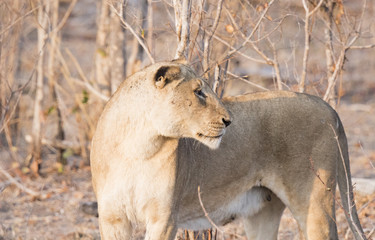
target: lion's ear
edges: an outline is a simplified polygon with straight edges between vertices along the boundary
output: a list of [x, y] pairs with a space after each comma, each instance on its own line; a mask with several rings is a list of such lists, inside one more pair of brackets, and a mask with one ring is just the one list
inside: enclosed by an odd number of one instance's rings
[[179, 79], [181, 74], [181, 70], [180, 67], [176, 66], [161, 66], [157, 71], [154, 77], [154, 80], [156, 87], [161, 88], [162, 88], [166, 85], [174, 80]]
[[177, 63], [178, 63], [182, 64], [187, 65], [188, 63], [187, 59], [184, 57], [180, 57], [180, 58], [172, 60], [172, 62]]

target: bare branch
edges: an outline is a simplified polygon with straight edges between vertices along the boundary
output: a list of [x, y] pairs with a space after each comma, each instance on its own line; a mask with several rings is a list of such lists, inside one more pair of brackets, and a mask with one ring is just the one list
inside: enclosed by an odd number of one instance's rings
[[[18, 95], [16, 99], [15, 105], [14, 105], [12, 110], [7, 118], [6, 117], [7, 114], [9, 110], [9, 106], [5, 109], [7, 110], [2, 114], [0, 121], [0, 134], [8, 124], [15, 112], [17, 106], [21, 98], [23, 90], [21, 90]], [[9, 105], [10, 99], [12, 99], [13, 96], [15, 92], [12, 92], [10, 97], [9, 96], [8, 105]]]
[[209, 67], [209, 59], [210, 45], [213, 35], [214, 35], [218, 25], [222, 9], [223, 1], [224, 0], [219, 0], [219, 2], [217, 6], [217, 10], [216, 15], [211, 32], [205, 36], [204, 43], [203, 62], [203, 69], [205, 73], [205, 76], [208, 80], [209, 76], [208, 71], [207, 71]]
[[78, 84], [86, 87], [87, 89], [88, 90], [100, 99], [106, 102], [111, 98], [101, 93], [92, 85], [89, 82], [83, 81], [79, 79], [75, 78], [71, 78], [74, 82]]
[[198, 186], [198, 196], [201, 207], [205, 215], [205, 216], [212, 226], [217, 229], [220, 233], [224, 233], [224, 231], [213, 222], [206, 210], [202, 201], [201, 196], [200, 186]]
[[[305, 24], [304, 31], [305, 43], [304, 41], [305, 48], [304, 46], [303, 64], [302, 69], [301, 78], [299, 82], [299, 92], [304, 92], [305, 88], [305, 84], [307, 72], [307, 63], [309, 54], [310, 44], [310, 40], [311, 36], [309, 31], [310, 25], [310, 18], [308, 8], [305, 7], [306, 12], [305, 15]], [[303, 0], [303, 3], [305, 3], [305, 0]]]
[[[202, 201], [201, 196], [200, 186], [198, 186], [198, 196], [201, 207], [205, 215], [205, 216], [212, 226], [218, 230], [221, 234], [227, 233], [226, 232], [216, 225], [213, 221], [209, 216], [208, 212], [206, 210]], [[232, 235], [238, 238], [243, 239], [245, 240], [246, 238], [235, 233], [229, 233]]]
[[[83, 72], [83, 71], [77, 60], [74, 56], [69, 49], [66, 49], [66, 52], [70, 58], [72, 62], [76, 68], [80, 76], [83, 80], [82, 82], [81, 80], [74, 78], [70, 78], [72, 79], [77, 83], [81, 85], [83, 85], [91, 92], [96, 96], [106, 102], [107, 101], [109, 100], [109, 97], [103, 94], [90, 84], [89, 80], [88, 80]], [[62, 56], [61, 52], [59, 50], [59, 55], [60, 61], [65, 61]]]
[[[338, 74], [341, 70], [345, 61], [346, 52], [350, 49], [353, 48], [353, 45], [360, 36], [359, 32], [360, 33], [362, 21], [364, 14], [364, 10], [366, 6], [366, 0], [364, 0], [364, 3], [362, 7], [361, 18], [361, 23], [360, 23], [354, 36], [350, 39], [346, 39], [346, 43], [341, 43], [343, 44], [342, 48], [340, 52], [340, 56], [336, 62], [335, 69], [331, 76], [329, 77], [328, 82], [328, 86], [326, 90], [326, 92], [323, 98], [326, 102], [328, 100], [335, 85], [337, 80], [337, 76]], [[370, 48], [373, 45], [369, 45]], [[355, 46], [354, 49], [356, 49]]]
[[270, 91], [270, 90], [262, 86], [252, 82], [246, 79], [228, 71], [227, 73], [231, 76], [237, 78], [237, 79], [242, 81], [248, 84], [258, 88], [262, 90], [269, 91]]
[[[277, 81], [278, 89], [282, 91], [282, 83], [280, 70], [279, 65], [277, 58], [277, 53], [276, 49], [274, 45], [269, 38], [269, 36], [266, 36], [266, 38], [270, 44], [272, 48], [274, 57], [274, 59], [271, 59], [265, 55], [253, 41], [249, 41], [249, 42], [252, 47], [265, 61], [264, 63], [273, 66], [275, 70], [275, 73]], [[227, 11], [228, 15], [231, 22], [235, 28], [240, 34], [243, 38], [246, 38], [245, 34], [242, 32], [231, 14], [230, 14], [228, 10]], [[283, 20], [279, 21], [282, 22], [282, 21]]]
[[18, 187], [19, 189], [28, 194], [34, 197], [38, 198], [42, 195], [41, 194], [30, 189], [26, 187], [20, 183], [15, 179], [6, 171], [2, 168], [0, 166], [0, 173], [4, 175], [10, 182], [11, 183]]
[[310, 31], [310, 17], [319, 9], [323, 2], [323, 0], [320, 0], [320, 1], [316, 7], [311, 11], [308, 8], [306, 0], [302, 0], [303, 5], [305, 10], [305, 25], [304, 29], [305, 37], [305, 43], [304, 41], [305, 46], [304, 48], [303, 63], [301, 77], [299, 84], [299, 92], [304, 92], [305, 88], [305, 84], [307, 72], [307, 64], [309, 55], [310, 45], [311, 34]]
[[23, 15], [18, 18], [11, 24], [10, 24], [4, 29], [0, 32], [0, 36], [4, 34], [4, 33], [8, 31], [15, 25], [20, 21], [24, 19], [36, 11], [43, 6], [41, 5], [38, 6], [32, 9]]
[[359, 24], [356, 32], [359, 33], [361, 32], [362, 28], [363, 21], [366, 8], [367, 2], [367, 0], [364, 0], [363, 2], [361, 14]]
[[368, 44], [370, 45], [358, 46], [350, 46], [349, 49], [368, 49], [375, 48], [375, 44]]
[[72, 1], [69, 6], [65, 14], [58, 25], [51, 31], [58, 32], [62, 29], [70, 15], [72, 11], [78, 0], [72, 0]]
[[283, 89], [282, 84], [281, 73], [278, 60], [276, 47], [275, 46], [271, 41], [269, 38], [267, 38], [272, 48], [273, 52], [273, 62], [272, 60], [273, 66], [275, 71], [276, 79], [278, 90], [282, 90]]
[[[36, 68], [38, 63], [38, 60], [41, 56], [41, 52], [43, 51], [39, 51], [38, 57], [34, 63], [32, 70], [28, 79], [23, 85], [18, 88], [19, 89], [14, 90], [9, 86], [8, 86], [11, 91], [11, 93], [8, 99], [7, 100], [7, 105], [5, 108], [5, 112], [2, 112], [0, 120], [0, 133], [1, 133], [12, 118], [16, 110], [16, 106], [18, 105], [23, 93], [25, 89], [29, 84], [32, 80], [36, 72]], [[7, 115], [9, 111], [9, 106], [10, 102], [13, 97], [18, 91], [18, 95], [12, 110], [8, 116]], [[43, 47], [43, 50], [46, 46], [46, 42], [45, 40]], [[0, 105], [0, 109], [4, 107]]]
[[254, 27], [252, 31], [242, 44], [237, 48], [236, 49], [229, 52], [226, 58], [227, 59], [228, 59], [235, 53], [244, 47], [250, 40], [254, 34], [258, 29], [260, 25], [264, 18], [264, 17], [267, 13], [270, 7], [271, 7], [275, 0], [271, 0], [266, 7], [260, 17], [258, 21]]
[[125, 27], [130, 30], [130, 31], [138, 41], [141, 46], [142, 46], [151, 62], [153, 64], [155, 63], [155, 59], [153, 58], [151, 53], [148, 48], [145, 44], [143, 40], [141, 38], [132, 27], [130, 24], [128, 24], [122, 16], [115, 7], [111, 4], [108, 6], [110, 6], [112, 10], [119, 18], [121, 22], [124, 26]]
[[320, 2], [316, 5], [314, 9], [310, 11], [307, 5], [306, 0], [302, 0], [305, 11], [307, 12], [309, 17], [316, 13], [319, 9], [324, 1], [325, 0], [320, 0]]
[[[233, 54], [237, 54], [249, 60], [259, 63], [266, 64], [270, 64], [266, 61], [264, 61], [260, 59], [257, 59], [245, 54], [240, 51], [237, 51]], [[228, 47], [232, 50], [237, 50], [233, 47], [227, 42], [218, 36], [216, 35], [214, 35], [213, 38], [214, 38]], [[209, 33], [211, 32], [204, 30]]]
[[328, 80], [328, 86], [326, 90], [325, 94], [323, 98], [323, 100], [327, 101], [329, 97], [330, 93], [336, 82], [337, 76], [339, 72], [342, 68], [344, 62], [346, 50], [342, 48], [339, 58], [336, 63], [334, 72], [332, 74]]

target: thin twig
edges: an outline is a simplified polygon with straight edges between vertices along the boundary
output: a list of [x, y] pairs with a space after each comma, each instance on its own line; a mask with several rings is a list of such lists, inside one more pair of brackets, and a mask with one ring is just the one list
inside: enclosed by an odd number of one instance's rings
[[308, 12], [309, 17], [313, 15], [316, 11], [318, 11], [324, 1], [325, 0], [320, 0], [320, 2], [315, 7], [312, 11], [310, 11], [307, 5], [306, 0], [301, 1], [303, 2], [303, 6], [306, 12]]
[[260, 25], [264, 18], [264, 17], [267, 13], [270, 7], [271, 7], [275, 0], [271, 0], [266, 7], [260, 17], [258, 21], [254, 27], [252, 31], [242, 44], [237, 48], [229, 52], [226, 58], [227, 59], [231, 58], [231, 56], [237, 52], [245, 46], [250, 40], [254, 34], [258, 29]]
[[[282, 84], [281, 73], [277, 57], [277, 53], [276, 49], [269, 39], [269, 34], [270, 34], [278, 28], [286, 17], [283, 17], [277, 27], [269, 33], [263, 38], [266, 38], [272, 47], [274, 58], [274, 59], [269, 58], [266, 54], [263, 53], [255, 43], [254, 41], [248, 41], [248, 42], [252, 47], [265, 61], [264, 63], [273, 66], [275, 72], [278, 88], [280, 91], [282, 88]], [[246, 39], [246, 35], [241, 31], [238, 25], [230, 12], [226, 9], [228, 17], [235, 28], [240, 34], [244, 39]]]
[[371, 231], [369, 233], [367, 237], [369, 240], [370, 238], [375, 232], [375, 227], [373, 227]]
[[208, 213], [205, 208], [201, 198], [201, 195], [200, 186], [198, 186], [198, 196], [201, 207], [205, 215], [205, 216], [212, 226], [218, 230], [216, 231], [218, 231], [222, 234], [226, 233], [234, 236], [241, 239], [246, 239], [246, 238], [235, 233], [230, 233], [223, 230], [215, 224], [211, 218], [210, 218]]
[[[343, 66], [345, 61], [346, 53], [349, 49], [361, 49], [361, 47], [359, 46], [353, 46], [353, 44], [357, 41], [360, 36], [364, 15], [366, 9], [367, 1], [365, 0], [363, 2], [361, 14], [359, 24], [355, 30], [354, 28], [354, 35], [350, 40], [350, 34], [345, 41], [341, 39], [342, 47], [339, 58], [336, 63], [334, 72], [332, 74], [328, 79], [328, 86], [326, 90], [325, 94], [323, 98], [327, 102], [335, 85], [337, 80], [337, 76], [342, 69]], [[375, 44], [372, 45], [364, 46], [364, 48], [370, 48], [375, 47]]]
[[[47, 39], [45, 39], [42, 48], [39, 52], [36, 61], [35, 61], [30, 75], [28, 79], [25, 84], [18, 88], [19, 89], [13, 90], [12, 91], [11, 86], [8, 85], [9, 89], [11, 90], [11, 94], [8, 100], [7, 106], [2, 114], [0, 121], [0, 134], [4, 129], [6, 124], [7, 125], [11, 119], [22, 96], [23, 92], [32, 80], [34, 75], [36, 71], [37, 65], [42, 54], [47, 44]], [[18, 96], [17, 96], [15, 104], [8, 118], [6, 119], [5, 119], [7, 114], [9, 110], [9, 105], [11, 100], [15, 92], [19, 92]], [[26, 14], [31, 14], [35, 10], [39, 9], [42, 6], [38, 6], [28, 13]], [[2, 109], [3, 107], [4, 106], [0, 106]], [[3, 31], [0, 35], [4, 32], [5, 31]], [[7, 84], [9, 84], [8, 81]]]
[[229, 75], [238, 79], [239, 80], [240, 80], [248, 84], [258, 88], [266, 91], [270, 91], [270, 90], [262, 86], [252, 82], [248, 80], [233, 73], [229, 71], [227, 71], [228, 75]]
[[[266, 39], [279, 28], [286, 18], [294, 15], [288, 14], [281, 18], [281, 20], [279, 20], [277, 25], [270, 31], [268, 33], [262, 34], [262, 37], [257, 39], [257, 40], [252, 41], [248, 41], [254, 49], [266, 62], [262, 62], [262, 63], [272, 65], [272, 59], [268, 58], [257, 46], [256, 43], [257, 43], [265, 39]], [[233, 25], [236, 31], [239, 32], [241, 37], [246, 40], [247, 37], [246, 36], [236, 22], [232, 15], [226, 7], [226, 12], [229, 19]]]
[[362, 143], [359, 141], [358, 143], [360, 147], [362, 152], [367, 158], [368, 160], [369, 158], [369, 162], [372, 168], [375, 169], [375, 167], [371, 160], [371, 159], [369, 155], [363, 147]]
[[201, 196], [200, 186], [198, 186], [198, 196], [201, 207], [205, 215], [205, 216], [212, 226], [217, 229], [220, 233], [224, 233], [224, 232], [221, 228], [217, 226], [209, 216], [209, 215], [206, 210], [202, 201]]
[[215, 18], [211, 32], [205, 36], [204, 42], [203, 59], [203, 71], [205, 72], [205, 76], [208, 80], [209, 76], [207, 69], [209, 68], [209, 59], [210, 45], [212, 38], [216, 31], [219, 21], [222, 9], [223, 1], [224, 0], [219, 0], [217, 7], [216, 17]]
[[43, 6], [41, 5], [38, 6], [32, 9], [28, 12], [25, 14], [21, 16], [17, 19], [15, 21], [0, 32], [0, 36], [2, 35], [10, 29], [20, 21], [25, 18], [29, 15], [33, 13], [33, 12], [37, 10], [41, 7]]
[[[75, 88], [73, 88], [74, 83], [72, 79], [72, 77], [66, 62], [61, 53], [62, 52], [58, 50], [57, 52], [62, 66], [62, 70], [61, 71], [67, 81], [69, 85], [74, 92]], [[79, 107], [82, 111], [84, 117], [85, 117], [90, 130], [91, 130], [95, 129], [95, 125], [92, 120], [83, 106], [83, 104], [79, 98], [75, 95], [74, 96], [75, 101]], [[84, 74], [83, 76], [80, 77], [84, 77]]]
[[[240, 51], [236, 51], [236, 54], [240, 55], [245, 58], [252, 61], [259, 63], [266, 64], [270, 64], [266, 61], [262, 61], [264, 60], [254, 58]], [[227, 42], [218, 36], [216, 35], [214, 35], [213, 38], [214, 38], [222, 43], [228, 47], [232, 50], [237, 50]], [[207, 30], [203, 30], [205, 31], [209, 33], [211, 32]]]
[[368, 201], [364, 204], [361, 206], [362, 207], [358, 209], [357, 212], [360, 213], [366, 208], [369, 207], [367, 206], [373, 202], [375, 202], [375, 198], [373, 199], [372, 199]]
[[348, 48], [350, 49], [368, 49], [375, 48], [375, 44], [369, 44], [371, 45], [357, 46], [352, 46]]
[[283, 89], [282, 86], [283, 86], [282, 81], [280, 67], [279, 65], [277, 52], [274, 42], [273, 44], [268, 36], [267, 39], [272, 49], [273, 55], [272, 65], [274, 69], [276, 78], [277, 86], [278, 90], [282, 90]]
[[106, 102], [111, 98], [101, 93], [92, 85], [89, 82], [83, 81], [79, 79], [75, 78], [71, 78], [74, 82], [80, 85], [84, 86], [92, 93], [100, 99]]
[[153, 58], [151, 53], [148, 48], [145, 44], [143, 40], [141, 38], [132, 27], [130, 24], [128, 24], [122, 16], [112, 4], [108, 5], [110, 6], [112, 10], [119, 18], [124, 27], [126, 27], [132, 33], [142, 47], [153, 65], [155, 63], [155, 59]]
[[32, 196], [37, 198], [41, 196], [41, 194], [30, 189], [26, 187], [20, 183], [14, 178], [6, 171], [2, 168], [0, 166], [0, 173], [2, 173], [10, 182], [16, 186], [21, 190], [26, 193]]
[[7, 124], [8, 126], [8, 124], [12, 117], [15, 112], [16, 108], [19, 102], [23, 92], [23, 90], [21, 90], [18, 95], [16, 99], [15, 105], [13, 107], [12, 111], [10, 113], [9, 117], [6, 118], [6, 116], [9, 110], [10, 100], [11, 98], [12, 100], [13, 94], [16, 92], [12, 92], [10, 96], [8, 101], [7, 102], [7, 107], [5, 108], [5, 112], [3, 112], [3, 113], [0, 120], [0, 134], [4, 129]]
[[334, 72], [332, 74], [328, 80], [328, 86], [326, 90], [325, 94], [323, 98], [323, 100], [327, 101], [329, 97], [330, 93], [336, 82], [337, 76], [339, 72], [342, 68], [344, 61], [345, 57], [346, 49], [342, 49], [340, 54], [339, 58], [336, 63]]
[[74, 80], [78, 83], [87, 87], [90, 92], [91, 92], [101, 99], [105, 101], [109, 101], [109, 97], [101, 93], [95, 88], [90, 83], [86, 77], [80, 65], [77, 60], [74, 56], [69, 49], [66, 49], [66, 52], [69, 56], [76, 68], [80, 76], [83, 80], [84, 81], [79, 81], [78, 79], [72, 78], [70, 78]]
[[55, 32], [59, 32], [63, 27], [67, 21], [67, 20], [69, 17], [72, 11], [78, 0], [72, 0], [72, 1], [69, 6], [65, 14], [58, 25], [51, 31]]

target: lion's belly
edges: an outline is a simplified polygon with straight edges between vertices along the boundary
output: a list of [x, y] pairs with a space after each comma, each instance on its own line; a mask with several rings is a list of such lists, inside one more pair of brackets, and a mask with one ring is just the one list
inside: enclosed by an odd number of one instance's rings
[[[255, 214], [264, 206], [265, 196], [267, 193], [264, 189], [255, 187], [246, 192], [239, 195], [234, 198], [228, 203], [224, 205], [219, 206], [216, 210], [208, 213], [208, 217], [218, 226], [227, 224], [228, 223], [239, 217], [250, 216]], [[199, 212], [187, 213], [182, 209], [179, 217], [178, 226], [180, 228], [194, 230], [200, 230], [207, 229], [213, 227], [209, 220], [207, 218], [202, 208], [197, 208]]]

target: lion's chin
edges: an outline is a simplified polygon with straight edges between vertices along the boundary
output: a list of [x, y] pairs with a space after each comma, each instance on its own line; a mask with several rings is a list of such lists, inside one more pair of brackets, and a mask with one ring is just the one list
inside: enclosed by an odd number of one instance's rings
[[211, 149], [217, 149], [220, 145], [222, 138], [222, 137], [224, 134], [225, 133], [218, 134], [220, 135], [209, 136], [203, 135], [205, 134], [198, 133], [196, 139]]

